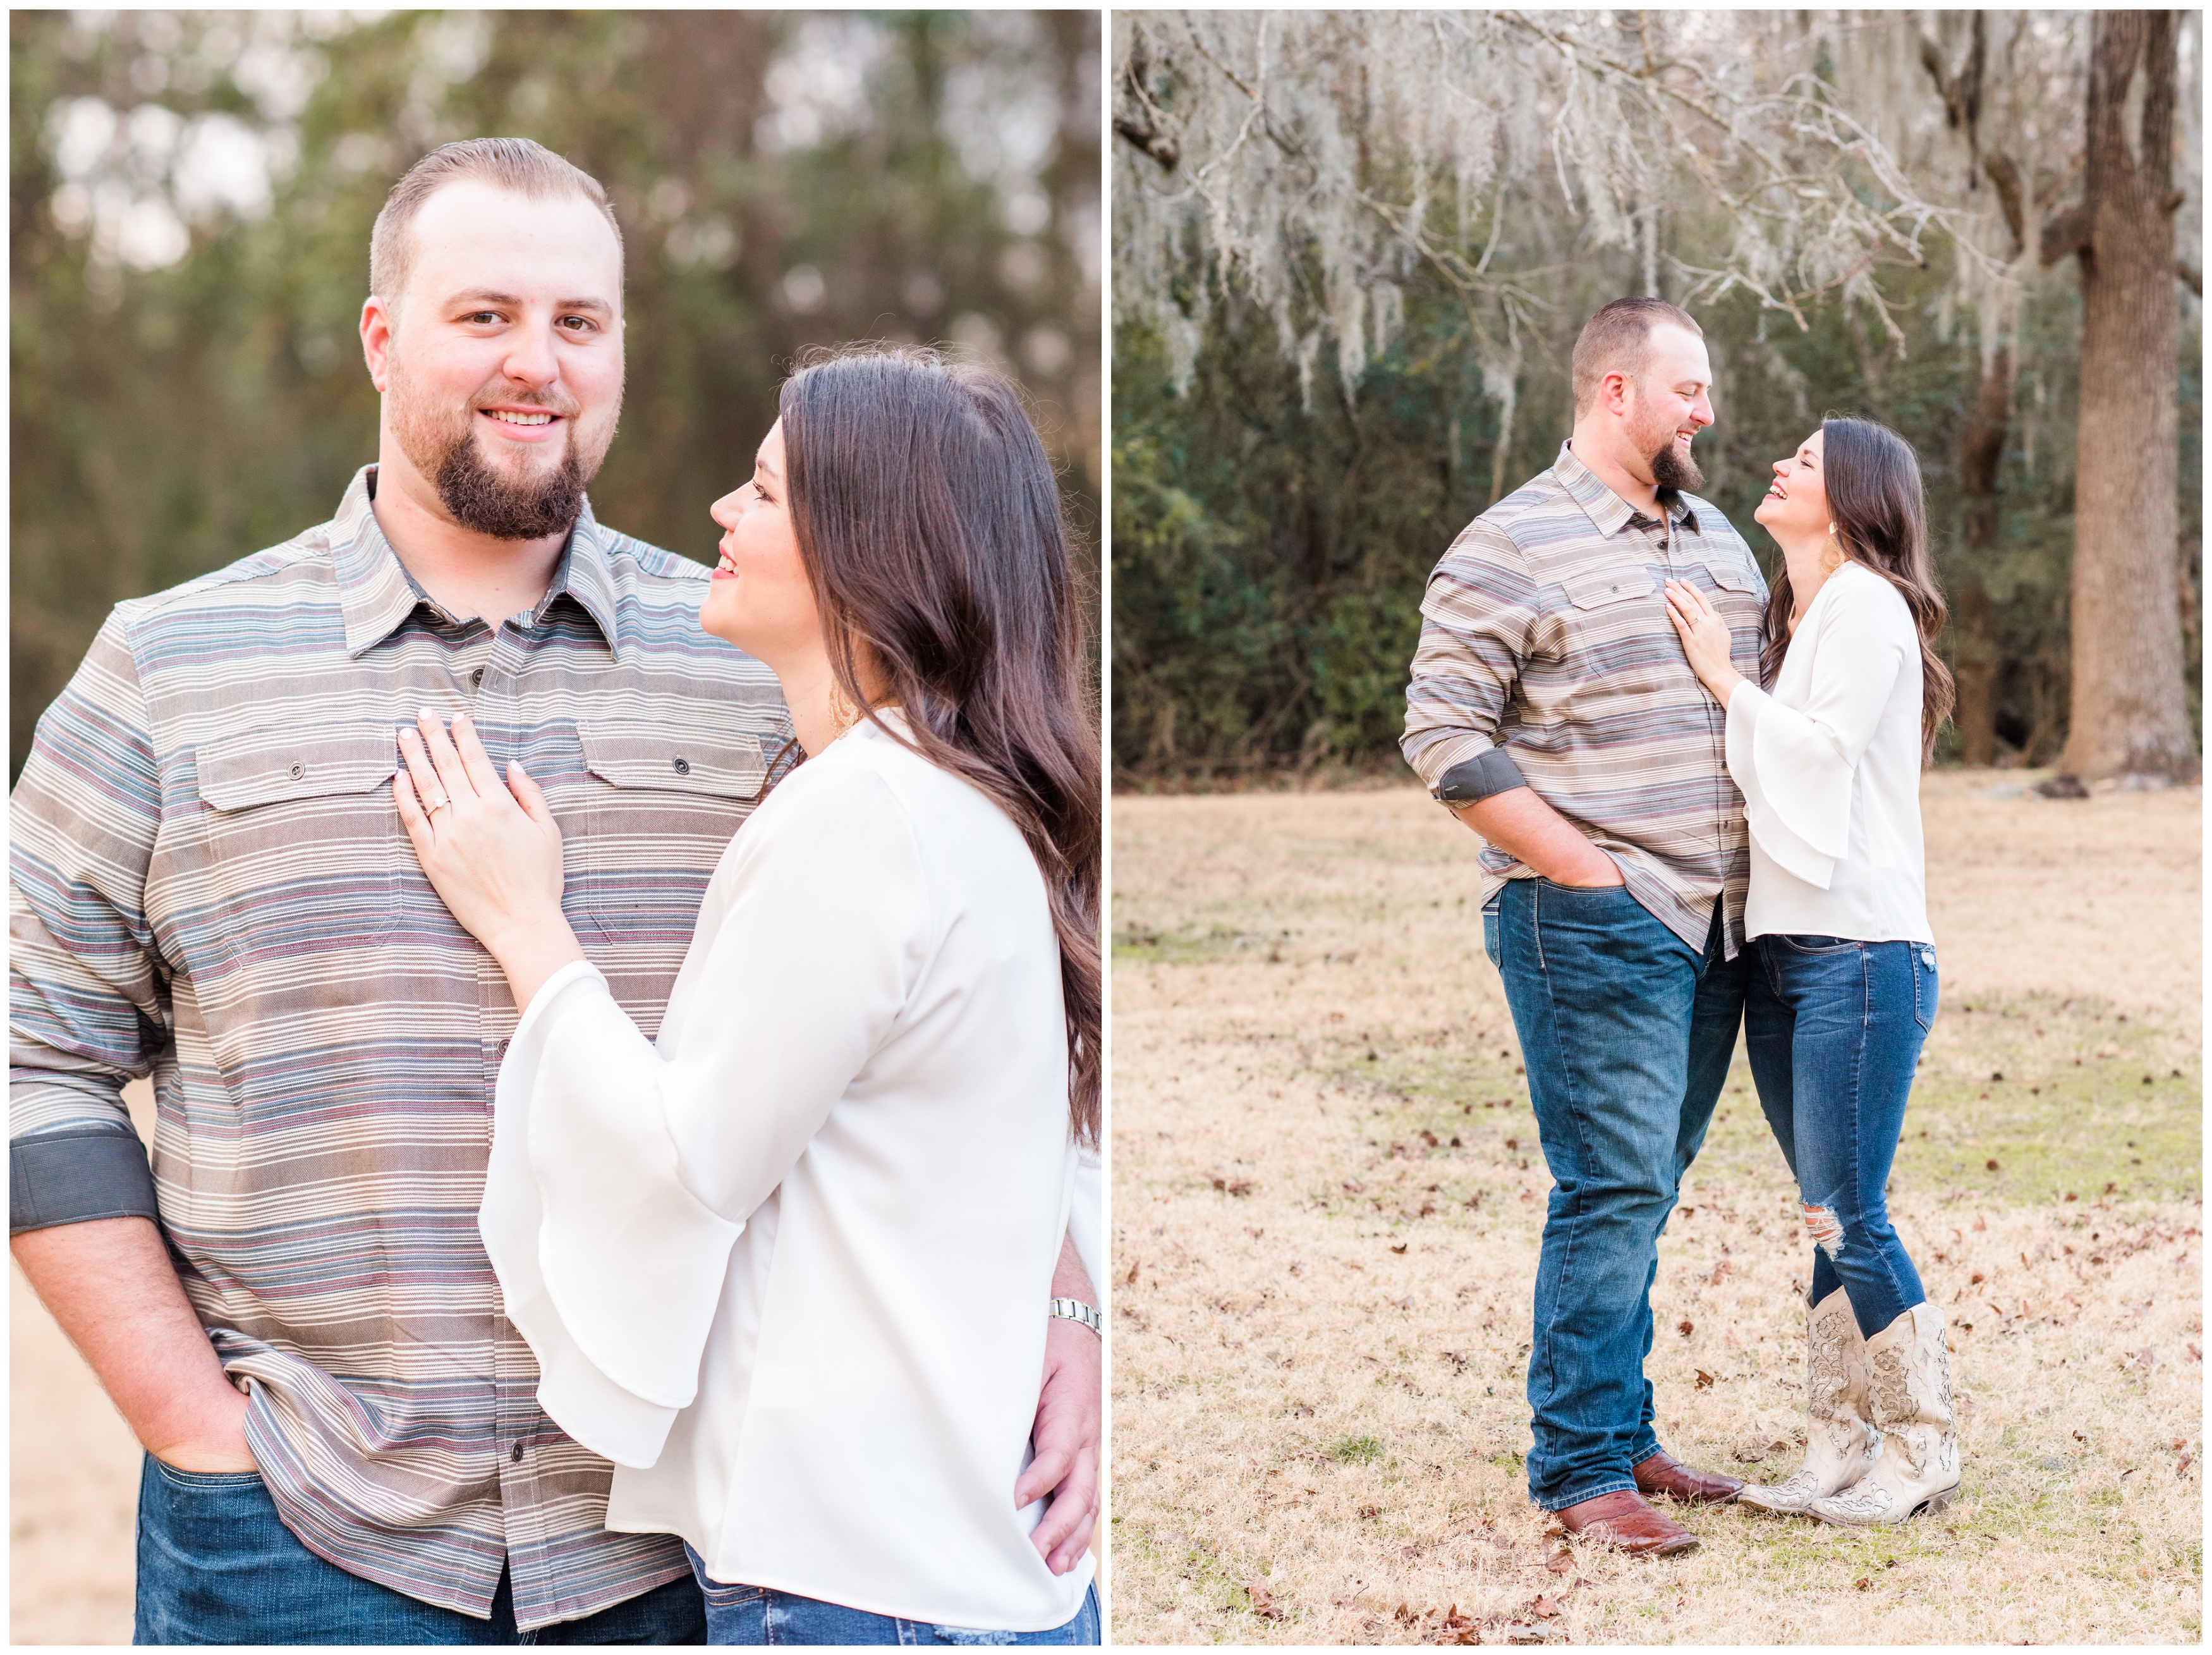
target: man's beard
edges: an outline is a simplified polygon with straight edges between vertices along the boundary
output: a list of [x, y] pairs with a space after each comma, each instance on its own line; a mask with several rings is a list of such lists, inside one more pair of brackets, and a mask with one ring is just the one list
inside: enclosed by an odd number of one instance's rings
[[612, 421], [595, 452], [582, 452], [574, 404], [550, 405], [531, 395], [494, 397], [489, 399], [544, 408], [570, 422], [561, 460], [550, 472], [519, 478], [505, 477], [489, 464], [478, 443], [474, 403], [462, 410], [458, 427], [443, 426], [431, 411], [415, 406], [402, 368], [395, 357], [390, 392], [400, 401], [394, 429], [403, 452], [418, 472], [433, 482], [444, 508], [460, 526], [492, 538], [530, 542], [568, 532], [581, 514], [586, 491], [612, 438]]
[[1660, 490], [1677, 493], [1698, 490], [1705, 484], [1705, 476], [1692, 457], [1686, 452], [1678, 453], [1674, 441], [1675, 431], [1669, 429], [1664, 444], [1651, 457], [1650, 464], [1655, 484]]
[[580, 516], [589, 478], [572, 443], [565, 447], [560, 464], [550, 474], [521, 480], [503, 478], [485, 463], [471, 429], [455, 440], [435, 467], [434, 482], [441, 502], [457, 523], [467, 529], [501, 541], [533, 541], [567, 532]]

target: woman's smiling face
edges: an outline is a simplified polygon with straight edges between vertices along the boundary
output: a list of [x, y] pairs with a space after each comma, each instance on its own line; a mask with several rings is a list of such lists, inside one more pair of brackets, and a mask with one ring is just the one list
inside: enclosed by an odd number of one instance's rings
[[714, 503], [710, 514], [724, 529], [718, 562], [700, 613], [703, 630], [737, 646], [770, 666], [822, 646], [822, 633], [813, 587], [801, 556], [791, 514], [782, 428], [779, 420], [759, 447], [753, 478]]
[[1831, 519], [1825, 484], [1823, 432], [1816, 429], [1792, 456], [1774, 463], [1774, 480], [1753, 516], [1778, 539], [1799, 540], [1809, 537], [1826, 537]]

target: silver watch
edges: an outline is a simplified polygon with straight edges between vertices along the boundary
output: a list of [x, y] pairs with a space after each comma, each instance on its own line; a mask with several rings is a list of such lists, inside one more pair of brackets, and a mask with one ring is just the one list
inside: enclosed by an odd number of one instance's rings
[[1092, 1306], [1079, 1300], [1055, 1297], [1048, 1302], [1048, 1318], [1062, 1318], [1074, 1321], [1086, 1327], [1103, 1339], [1103, 1329], [1098, 1311]]

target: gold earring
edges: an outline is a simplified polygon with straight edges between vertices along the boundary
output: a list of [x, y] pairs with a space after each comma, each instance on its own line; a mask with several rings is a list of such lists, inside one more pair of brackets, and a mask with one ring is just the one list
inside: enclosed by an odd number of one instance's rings
[[860, 714], [845, 697], [841, 682], [833, 675], [830, 701], [830, 713], [833, 727], [838, 734], [843, 733], [859, 721]]

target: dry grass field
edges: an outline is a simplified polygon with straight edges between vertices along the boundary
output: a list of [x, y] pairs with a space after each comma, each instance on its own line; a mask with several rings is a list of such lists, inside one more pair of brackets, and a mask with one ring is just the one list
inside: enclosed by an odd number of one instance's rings
[[[1892, 1185], [1899, 1227], [1950, 1324], [1966, 1474], [1963, 1497], [1943, 1515], [1897, 1530], [1855, 1534], [1729, 1506], [1674, 1512], [1704, 1542], [1686, 1558], [1635, 1561], [1555, 1538], [1525, 1497], [1523, 1362], [1546, 1177], [1498, 977], [1481, 955], [1474, 840], [1417, 790], [1115, 799], [1113, 873], [1114, 1635], [1118, 1642], [2179, 1642], [2202, 1638], [2201, 792], [2115, 794], [2067, 804], [2024, 798], [2018, 773], [1944, 773], [1925, 784], [1931, 901], [1945, 994]], [[1775, 1481], [1797, 1463], [1808, 1244], [1741, 1057], [1662, 1248], [1652, 1374], [1662, 1442], [1689, 1462]]]

